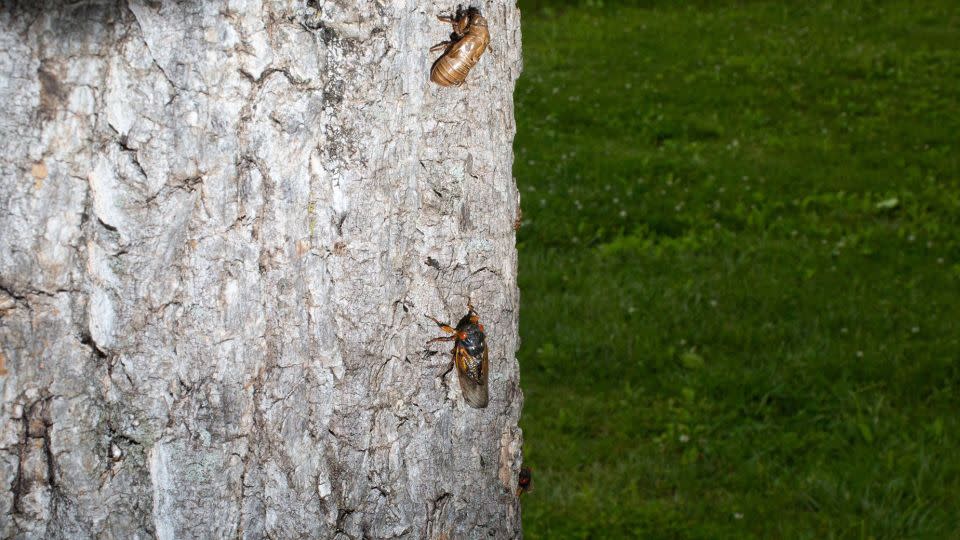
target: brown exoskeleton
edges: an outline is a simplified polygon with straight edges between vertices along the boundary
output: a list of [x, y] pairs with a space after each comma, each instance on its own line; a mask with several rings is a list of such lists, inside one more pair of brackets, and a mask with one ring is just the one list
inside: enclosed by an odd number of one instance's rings
[[479, 9], [471, 7], [465, 10], [459, 6], [454, 16], [438, 16], [439, 21], [452, 23], [453, 33], [450, 41], [443, 42], [431, 48], [430, 51], [445, 50], [439, 59], [433, 64], [430, 77], [432, 81], [442, 86], [459, 86], [463, 84], [470, 70], [476, 65], [489, 43], [490, 39], [486, 20], [480, 13]]

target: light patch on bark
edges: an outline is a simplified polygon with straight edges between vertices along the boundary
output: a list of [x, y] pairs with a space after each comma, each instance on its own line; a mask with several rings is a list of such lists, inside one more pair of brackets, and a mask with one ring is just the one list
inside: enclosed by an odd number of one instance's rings
[[153, 505], [152, 514], [155, 534], [158, 540], [171, 540], [175, 538], [173, 524], [170, 519], [172, 515], [171, 504], [176, 502], [176, 487], [172, 484], [169, 472], [168, 456], [165, 445], [159, 442], [153, 445], [149, 453], [149, 467], [153, 493]]

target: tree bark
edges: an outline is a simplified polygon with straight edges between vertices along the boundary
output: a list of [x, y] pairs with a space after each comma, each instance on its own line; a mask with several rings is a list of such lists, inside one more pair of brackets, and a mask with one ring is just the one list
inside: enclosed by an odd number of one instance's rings
[[[86, 2], [4, 3], [0, 9], [0, 258], [0, 536], [28, 538], [292, 538], [511, 538], [521, 536], [516, 484], [521, 452], [516, 259], [514, 227], [519, 201], [512, 175], [513, 88], [520, 69], [519, 12], [512, 3], [480, 3], [491, 30], [492, 45], [461, 88], [441, 88], [429, 82], [430, 46], [447, 38], [451, 28], [435, 19], [457, 5], [414, 2], [282, 0]], [[466, 406], [446, 347], [427, 348], [425, 341], [441, 334], [425, 313], [455, 323], [465, 312], [471, 298], [486, 328], [490, 357], [490, 405], [484, 410]]]

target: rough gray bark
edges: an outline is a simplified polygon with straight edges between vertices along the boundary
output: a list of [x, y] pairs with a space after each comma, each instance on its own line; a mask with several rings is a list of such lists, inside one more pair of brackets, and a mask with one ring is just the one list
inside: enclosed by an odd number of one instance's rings
[[[2, 3], [0, 30], [0, 536], [30, 538], [338, 537], [343, 538], [507, 538], [520, 536], [519, 506], [514, 493], [520, 456], [516, 260], [513, 227], [519, 199], [512, 179], [513, 87], [520, 68], [519, 11], [510, 3], [480, 3], [491, 27], [491, 47], [462, 88], [442, 89], [428, 82], [431, 47], [451, 31], [434, 17], [456, 5], [418, 2], [279, 0], [90, 2]], [[424, 342], [440, 334], [424, 314], [456, 321], [470, 296], [486, 325], [491, 353], [491, 405], [482, 411], [464, 405], [446, 347], [431, 355]]]

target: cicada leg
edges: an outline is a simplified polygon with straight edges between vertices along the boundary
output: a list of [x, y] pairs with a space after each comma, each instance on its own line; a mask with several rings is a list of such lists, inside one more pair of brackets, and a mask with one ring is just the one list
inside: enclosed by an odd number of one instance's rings
[[436, 51], [445, 49], [449, 46], [451, 42], [450, 41], [446, 41], [444, 42], [438, 43], [438, 44], [430, 48], [430, 52], [436, 52]]
[[431, 316], [427, 315], [427, 317], [437, 324], [444, 332], [452, 334], [456, 334], [456, 330], [448, 324], [442, 322], [435, 318]]
[[428, 344], [436, 342], [449, 341], [455, 341], [458, 339], [464, 339], [467, 337], [461, 332], [459, 332], [454, 328], [448, 324], [442, 322], [431, 316], [427, 315], [427, 317], [437, 324], [444, 332], [449, 333], [454, 335], [431, 339], [426, 343]]
[[465, 33], [469, 25], [469, 17], [463, 15], [461, 11], [458, 10], [458, 12], [452, 15], [441, 15], [437, 17], [439, 21], [451, 24], [456, 39], [460, 39]]

